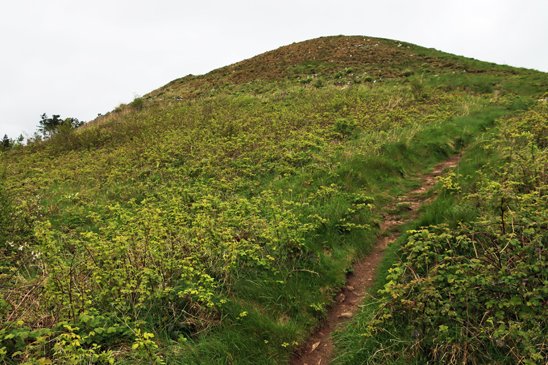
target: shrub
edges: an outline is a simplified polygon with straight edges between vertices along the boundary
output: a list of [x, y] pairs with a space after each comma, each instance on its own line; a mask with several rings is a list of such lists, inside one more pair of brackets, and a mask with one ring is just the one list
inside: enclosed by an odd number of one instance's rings
[[126, 107], [126, 104], [122, 103], [118, 105], [113, 111], [115, 113], [119, 113], [123, 111]]
[[71, 117], [63, 119], [58, 115], [52, 115], [52, 118], [48, 117], [46, 113], [41, 115], [41, 119], [39, 122], [38, 130], [44, 138], [48, 138], [53, 136], [59, 133], [66, 133], [71, 130], [82, 126], [85, 122], [80, 121], [76, 118]]
[[335, 121], [335, 125], [334, 125], [336, 133], [341, 137], [343, 138], [347, 138], [355, 134], [355, 133], [357, 129], [357, 123], [352, 119], [344, 118], [340, 118]]
[[317, 88], [321, 88], [325, 86], [325, 83], [323, 79], [318, 77], [315, 81], [314, 80], [313, 86]]
[[144, 101], [142, 97], [137, 97], [129, 104], [131, 108], [138, 111], [142, 110], [144, 106]]
[[3, 138], [0, 142], [0, 150], [7, 150], [12, 147], [13, 143], [13, 141], [6, 135], [5, 134]]

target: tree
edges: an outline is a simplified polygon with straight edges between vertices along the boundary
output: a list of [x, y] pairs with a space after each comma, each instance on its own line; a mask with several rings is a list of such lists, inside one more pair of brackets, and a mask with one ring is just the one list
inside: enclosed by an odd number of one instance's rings
[[59, 115], [53, 115], [50, 119], [45, 112], [44, 114], [41, 115], [41, 120], [39, 121], [39, 125], [38, 130], [42, 133], [43, 137], [47, 138], [52, 136], [56, 134], [62, 130], [67, 130], [76, 128], [84, 124], [76, 118], [69, 118], [61, 119]]
[[61, 124], [62, 120], [60, 119], [60, 115], [53, 115], [50, 119], [45, 112], [41, 116], [41, 120], [39, 121], [39, 125], [38, 129], [42, 134], [44, 137], [48, 137], [54, 134]]
[[6, 150], [12, 147], [13, 143], [13, 141], [6, 135], [5, 134], [1, 142], [0, 143], [0, 149], [5, 150]]

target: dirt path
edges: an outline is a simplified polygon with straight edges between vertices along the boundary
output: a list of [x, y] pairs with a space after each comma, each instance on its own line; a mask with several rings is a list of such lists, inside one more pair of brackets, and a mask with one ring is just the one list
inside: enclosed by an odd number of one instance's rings
[[[446, 169], [456, 167], [461, 156], [455, 156], [437, 165], [431, 173], [422, 177], [421, 187], [398, 198], [396, 202], [386, 208], [387, 212], [384, 216], [379, 237], [369, 255], [354, 264], [352, 273], [347, 278], [346, 284], [336, 297], [336, 301], [330, 308], [326, 318], [319, 328], [295, 354], [289, 363], [293, 365], [324, 365], [329, 364], [333, 351], [333, 345], [331, 334], [342, 324], [347, 321], [356, 313], [375, 277], [378, 266], [382, 260], [385, 249], [391, 243], [396, 240], [399, 235], [397, 231], [398, 227], [415, 219], [420, 206], [429, 201], [429, 199], [425, 199], [424, 194], [435, 185], [437, 177], [441, 175]], [[398, 206], [403, 206], [410, 211], [403, 219], [401, 213], [389, 213], [395, 211]]]

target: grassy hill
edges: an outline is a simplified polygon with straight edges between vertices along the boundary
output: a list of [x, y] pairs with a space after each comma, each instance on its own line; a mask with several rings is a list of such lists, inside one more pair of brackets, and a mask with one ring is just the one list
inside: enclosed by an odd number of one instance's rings
[[376, 236], [383, 209], [396, 196], [417, 186], [417, 177], [438, 162], [459, 151], [490, 129], [496, 121], [535, 106], [548, 88], [548, 77], [545, 73], [481, 62], [397, 41], [357, 36], [336, 36], [293, 44], [199, 76], [185, 76], [77, 129], [0, 152], [0, 319], [0, 355], [6, 363], [94, 363], [277, 364], [287, 362], [293, 350], [303, 341], [325, 313], [353, 261], [367, 253]]

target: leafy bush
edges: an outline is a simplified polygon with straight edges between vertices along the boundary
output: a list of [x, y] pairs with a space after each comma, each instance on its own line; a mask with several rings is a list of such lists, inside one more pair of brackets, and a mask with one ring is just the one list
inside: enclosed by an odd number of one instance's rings
[[126, 105], [122, 103], [123, 104], [120, 104], [116, 107], [114, 108], [113, 113], [119, 113], [123, 111], [126, 106]]
[[7, 150], [13, 146], [14, 142], [6, 135], [5, 134], [3, 138], [0, 142], [0, 150]]
[[133, 101], [130, 104], [129, 102], [129, 106], [135, 110], [139, 111], [143, 109], [144, 105], [144, 99], [141, 97], [135, 97]]
[[338, 118], [335, 122], [335, 130], [338, 135], [343, 138], [347, 138], [355, 134], [357, 130], [357, 124], [354, 120], [346, 118]]

